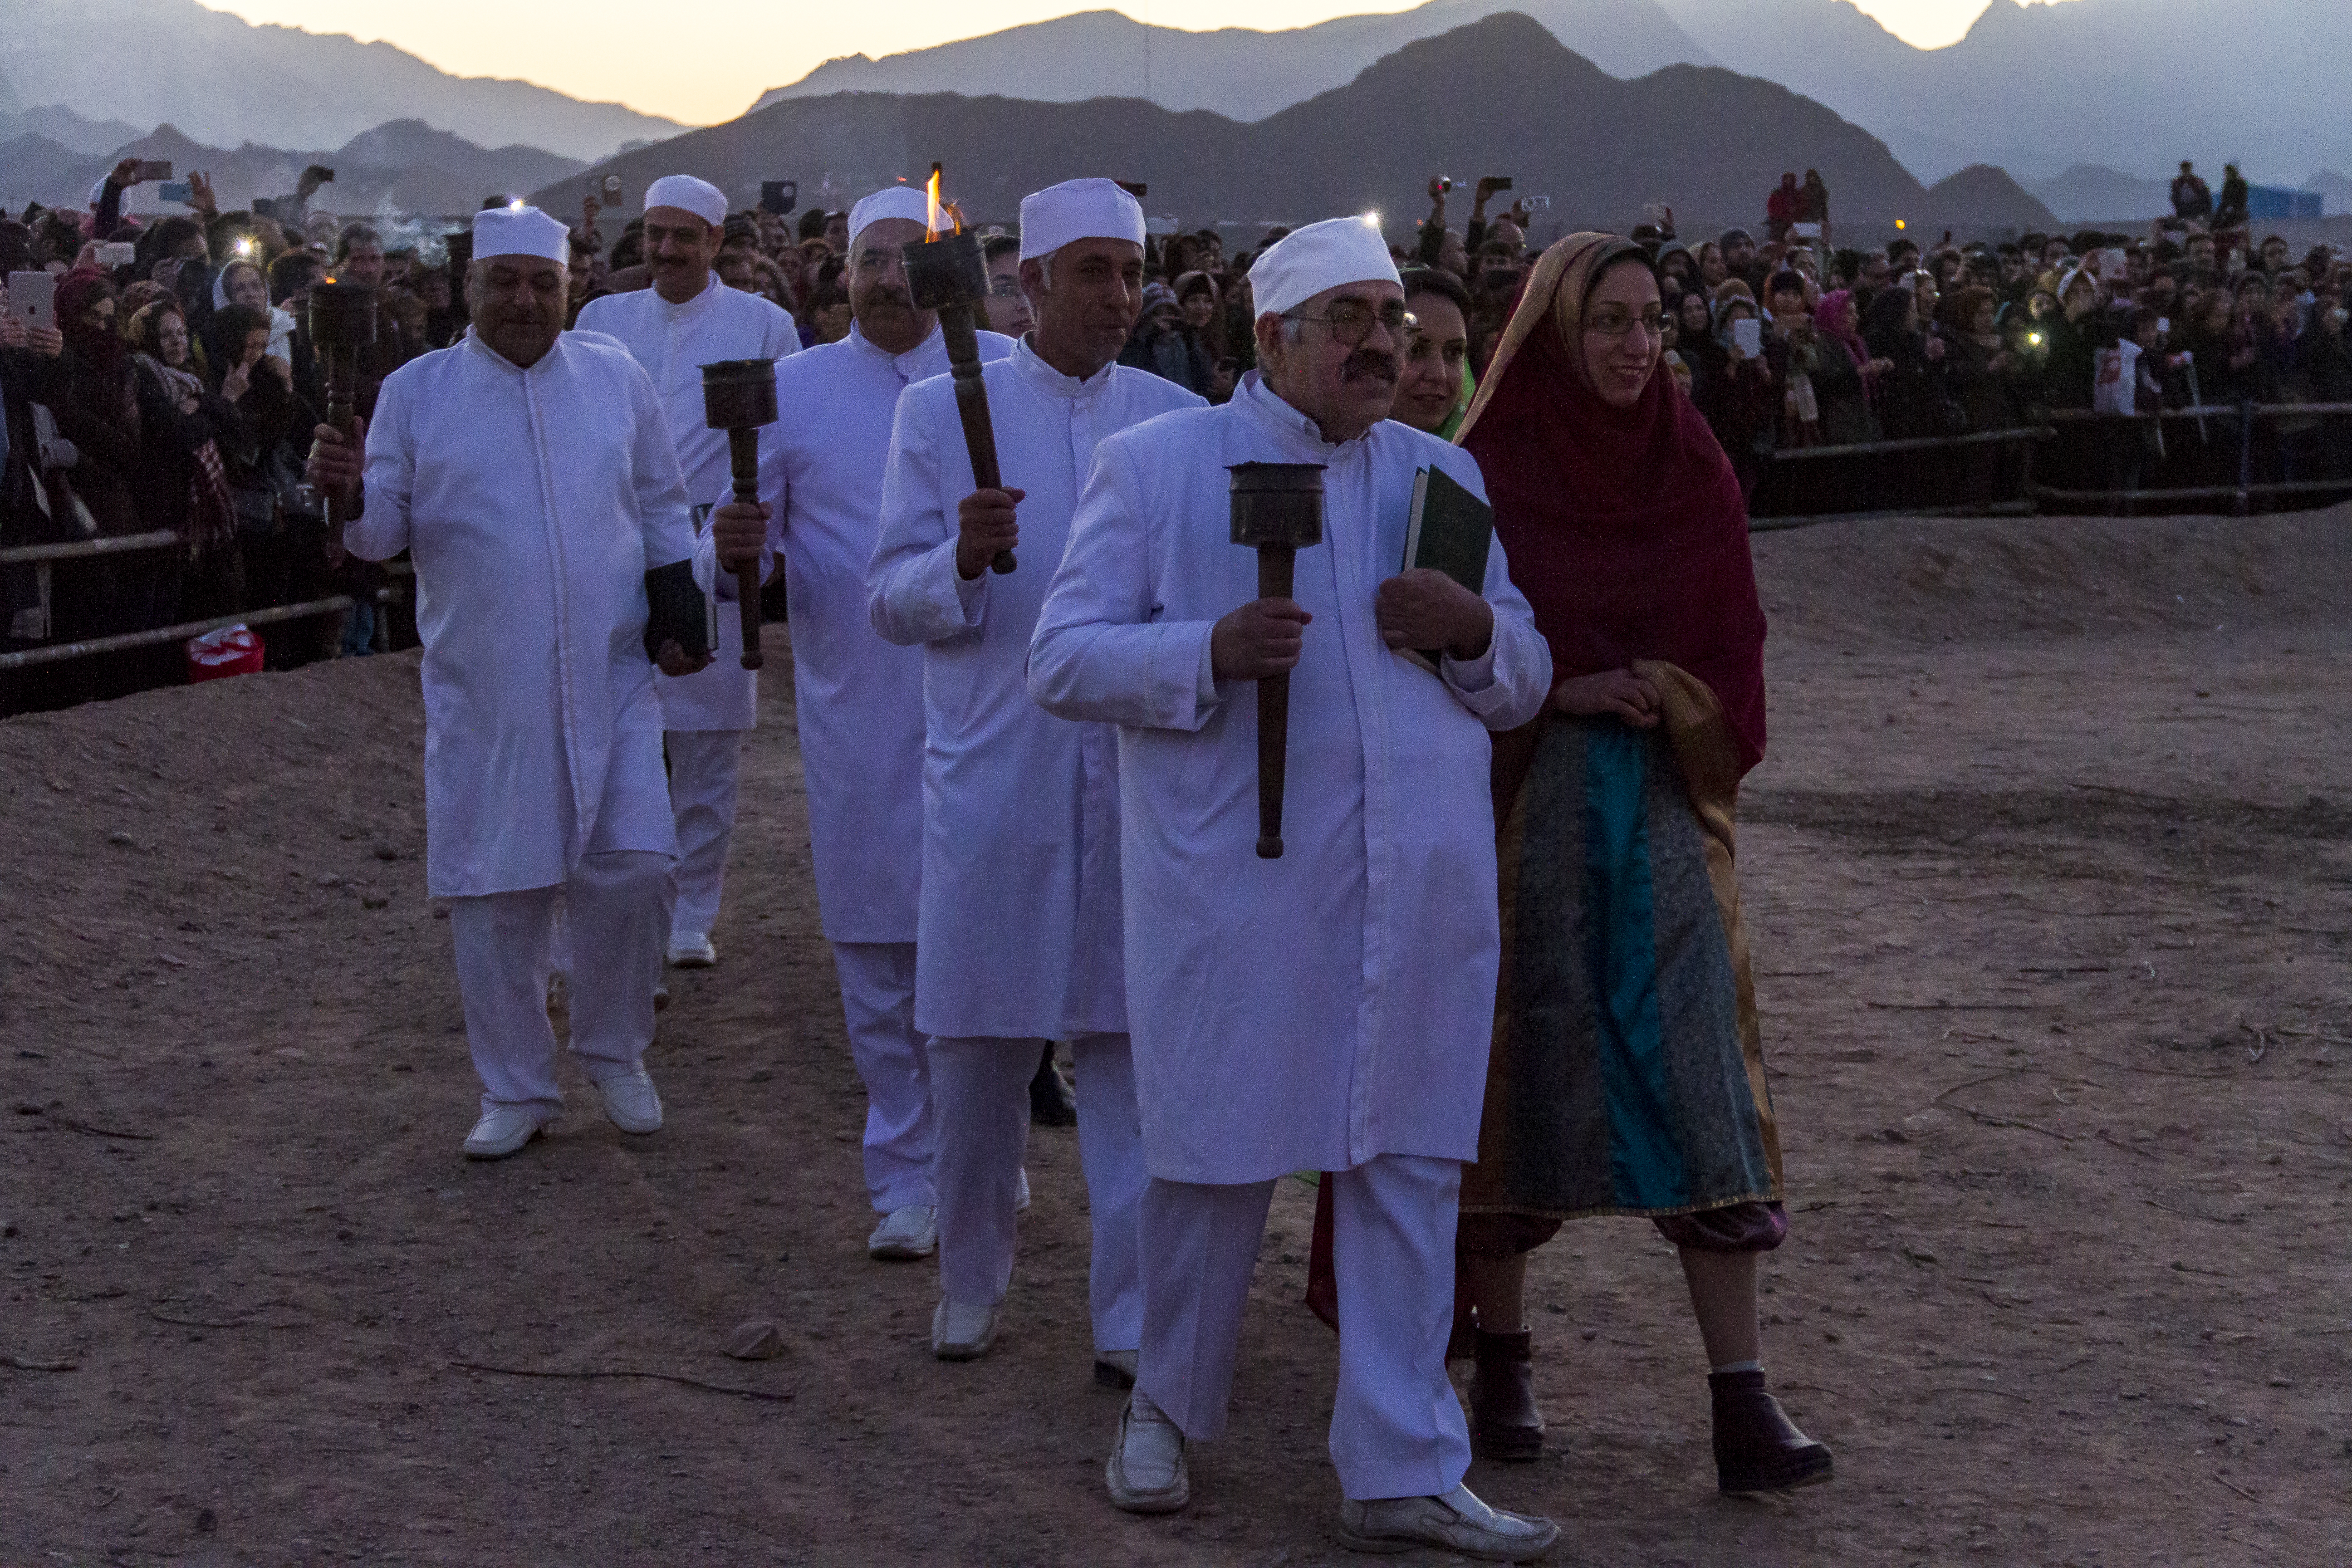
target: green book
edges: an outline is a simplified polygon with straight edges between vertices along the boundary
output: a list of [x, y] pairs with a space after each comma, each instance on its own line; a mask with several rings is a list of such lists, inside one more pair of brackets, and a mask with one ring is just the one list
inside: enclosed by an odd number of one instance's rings
[[[1493, 509], [1438, 468], [1419, 469], [1415, 479], [1402, 570], [1422, 567], [1441, 570], [1474, 593], [1482, 595], [1493, 531]], [[1435, 673], [1444, 650], [1421, 650], [1406, 655]]]

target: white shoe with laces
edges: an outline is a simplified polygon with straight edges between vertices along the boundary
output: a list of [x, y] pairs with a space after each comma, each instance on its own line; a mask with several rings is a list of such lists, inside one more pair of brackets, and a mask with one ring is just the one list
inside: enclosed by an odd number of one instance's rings
[[1558, 1542], [1559, 1527], [1547, 1518], [1516, 1515], [1491, 1508], [1462, 1484], [1444, 1496], [1342, 1501], [1340, 1515], [1339, 1542], [1355, 1551], [1388, 1554], [1426, 1545], [1484, 1562], [1521, 1563], [1538, 1561]]
[[1106, 1479], [1110, 1500], [1120, 1510], [1139, 1514], [1166, 1514], [1182, 1510], [1189, 1502], [1189, 1472], [1184, 1435], [1139, 1389], [1132, 1393], [1121, 1416], [1117, 1445], [1106, 1466]]
[[629, 1069], [597, 1080], [596, 1085], [609, 1120], [624, 1132], [637, 1135], [647, 1134], [659, 1130], [663, 1124], [662, 1105], [648, 1073], [640, 1062]]
[[524, 1105], [496, 1105], [482, 1112], [462, 1146], [466, 1157], [477, 1160], [496, 1160], [513, 1155], [541, 1133], [551, 1114], [542, 1107]]
[[910, 1261], [930, 1257], [936, 1249], [935, 1209], [930, 1205], [908, 1204], [888, 1213], [871, 1233], [867, 1244], [870, 1258], [885, 1261]]
[[1025, 1166], [1020, 1169], [1016, 1194], [1015, 1208], [1016, 1214], [1026, 1214], [1032, 1205], [1032, 1194]]

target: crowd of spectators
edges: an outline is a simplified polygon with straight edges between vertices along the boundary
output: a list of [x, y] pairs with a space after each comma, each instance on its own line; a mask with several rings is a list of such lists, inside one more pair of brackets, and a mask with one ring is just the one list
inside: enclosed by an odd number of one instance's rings
[[[203, 175], [192, 175], [190, 211], [140, 222], [121, 212], [141, 170], [126, 161], [92, 195], [89, 210], [0, 215], [0, 270], [55, 273], [58, 331], [41, 333], [0, 310], [0, 387], [6, 412], [0, 545], [173, 531], [181, 549], [117, 558], [106, 573], [0, 566], [0, 647], [89, 637], [349, 593], [361, 603], [341, 623], [285, 627], [268, 640], [274, 665], [383, 646], [384, 629], [371, 612], [376, 569], [338, 558], [319, 506], [299, 480], [303, 448], [326, 401], [302, 307], [311, 285], [331, 275], [378, 289], [378, 341], [361, 359], [360, 412], [397, 365], [462, 336], [467, 235], [461, 219], [398, 234], [307, 210], [318, 181], [258, 210], [220, 213]], [[1998, 243], [1838, 247], [1822, 176], [1790, 174], [1765, 196], [1763, 225], [1692, 241], [1677, 235], [1671, 207], [1651, 205], [1632, 235], [1654, 253], [1661, 279], [1666, 358], [1751, 489], [1780, 451], [2003, 429], [2041, 421], [2053, 408], [2126, 413], [2169, 407], [2352, 401], [2352, 270], [2324, 247], [2295, 258], [2281, 237], [2252, 238], [2234, 170], [2219, 201], [2184, 164], [2170, 217], [2142, 235], [2030, 235]], [[1441, 434], [1457, 425], [1528, 276], [1538, 202], [1490, 212], [1510, 182], [1481, 180], [1461, 226], [1449, 223], [1450, 181], [1430, 181], [1430, 212], [1398, 254], [1414, 316], [1396, 416]], [[1152, 236], [1142, 313], [1121, 359], [1222, 402], [1255, 362], [1250, 250], [1209, 228]], [[715, 268], [725, 286], [765, 294], [791, 314], [805, 344], [835, 341], [851, 331], [845, 212], [731, 214]], [[575, 224], [572, 303], [648, 285], [639, 220], [614, 224], [591, 195]], [[2352, 420], [2281, 420], [2269, 456], [2293, 477], [2352, 476]], [[990, 327], [1015, 335], [1029, 326], [1014, 235], [983, 226]], [[2140, 420], [2116, 447], [2131, 456], [2101, 483], [2130, 483], [2157, 427]]]

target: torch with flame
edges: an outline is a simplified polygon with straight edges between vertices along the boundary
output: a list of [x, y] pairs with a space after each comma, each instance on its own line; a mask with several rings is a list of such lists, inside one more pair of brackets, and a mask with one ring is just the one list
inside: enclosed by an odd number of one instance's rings
[[[965, 233], [960, 213], [942, 197], [942, 167], [935, 163], [927, 185], [927, 235], [924, 240], [901, 248], [910, 296], [915, 308], [937, 311], [950, 364], [954, 393], [977, 489], [1003, 489], [987, 395], [978, 350], [974, 313], [989, 291], [984, 259], [977, 237]], [[992, 570], [999, 574], [1012, 573], [1017, 564], [1012, 551], [1002, 551], [991, 562]]]

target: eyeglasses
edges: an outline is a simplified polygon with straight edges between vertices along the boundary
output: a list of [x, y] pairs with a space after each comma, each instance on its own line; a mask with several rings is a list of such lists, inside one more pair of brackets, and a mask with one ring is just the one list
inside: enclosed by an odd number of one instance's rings
[[1402, 339], [1406, 331], [1418, 324], [1415, 317], [1398, 300], [1389, 301], [1376, 309], [1362, 302], [1344, 300], [1335, 303], [1327, 314], [1318, 317], [1294, 311], [1286, 319], [1324, 323], [1338, 345], [1351, 349], [1360, 346], [1369, 337], [1376, 321], [1394, 338]]
[[1654, 340], [1662, 334], [1664, 325], [1664, 311], [1658, 307], [1648, 308], [1638, 315], [1622, 306], [1608, 305], [1596, 310], [1585, 324], [1586, 332], [1615, 340], [1624, 338], [1638, 325], [1647, 336]]

